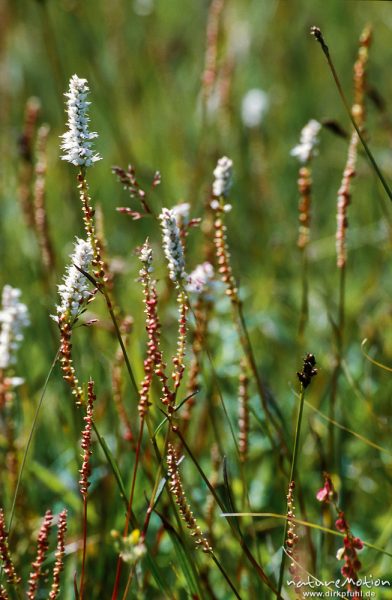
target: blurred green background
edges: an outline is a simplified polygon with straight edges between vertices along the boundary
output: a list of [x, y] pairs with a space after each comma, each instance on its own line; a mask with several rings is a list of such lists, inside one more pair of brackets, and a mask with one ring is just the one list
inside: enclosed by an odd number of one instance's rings
[[[91, 91], [91, 129], [100, 133], [95, 147], [104, 158], [87, 173], [94, 203], [102, 206], [109, 256], [116, 259], [116, 291], [124, 311], [136, 317], [132, 344], [137, 374], [141, 378], [144, 336], [140, 287], [135, 282], [139, 266], [133, 250], [150, 234], [156, 248], [160, 238], [149, 222], [134, 222], [114, 210], [131, 204], [128, 196], [111, 173], [111, 165], [134, 166], [141, 182], [148, 186], [156, 169], [162, 173], [162, 184], [151, 197], [155, 208], [190, 201], [193, 215], [200, 217], [209, 194], [217, 158], [225, 154], [234, 160], [233, 209], [227, 219], [234, 272], [240, 281], [248, 323], [260, 368], [290, 430], [296, 403], [292, 391], [304, 352], [314, 352], [321, 370], [311, 392], [311, 401], [327, 413], [327, 399], [334, 362], [335, 342], [332, 323], [337, 318], [338, 286], [335, 251], [336, 198], [347, 154], [347, 142], [326, 129], [322, 131], [319, 154], [313, 163], [313, 199], [310, 256], [310, 318], [304, 341], [298, 338], [301, 291], [301, 260], [296, 244], [298, 226], [297, 161], [288, 155], [308, 119], [334, 120], [350, 133], [350, 125], [321, 50], [309, 34], [310, 25], [321, 26], [347, 96], [352, 100], [352, 70], [360, 34], [367, 23], [375, 30], [369, 61], [368, 141], [387, 179], [392, 182], [391, 121], [392, 2], [327, 0], [226, 0], [218, 27], [216, 84], [207, 107], [203, 104], [202, 78], [205, 66], [207, 16], [210, 3], [204, 0], [28, 0], [0, 1], [0, 117], [1, 189], [0, 219], [1, 281], [20, 288], [32, 318], [18, 369], [25, 378], [18, 415], [21, 440], [25, 440], [39, 393], [56, 350], [57, 330], [49, 316], [56, 301], [56, 284], [60, 281], [75, 235], [83, 234], [74, 168], [59, 159], [59, 136], [65, 131], [64, 94], [71, 75], [88, 78]], [[342, 377], [338, 407], [339, 419], [352, 429], [386, 447], [389, 442], [391, 375], [370, 365], [361, 354], [361, 341], [368, 336], [372, 353], [385, 363], [391, 358], [391, 207], [362, 152], [349, 210], [346, 343], [347, 377]], [[37, 518], [49, 503], [60, 509], [64, 503], [61, 490], [47, 480], [54, 473], [73, 497], [71, 503], [77, 513], [74, 475], [80, 449], [53, 435], [54, 430], [77, 440], [81, 420], [74, 416], [70, 397], [58, 370], [49, 388], [24, 483], [28, 501], [18, 516], [20, 531], [22, 514]], [[39, 121], [49, 123], [47, 213], [58, 261], [50, 289], [43, 288], [38, 246], [23, 217], [17, 197], [21, 158], [18, 149], [26, 101], [33, 95], [41, 101]], [[344, 436], [340, 470], [352, 522], [369, 541], [376, 540], [383, 530], [386, 544], [391, 521], [385, 513], [391, 485], [391, 458]], [[76, 354], [82, 374], [96, 377], [103, 400], [97, 409], [104, 434], [115, 440], [119, 426], [111, 403], [108, 367], [117, 343], [100, 330], [77, 331]], [[231, 414], [235, 420], [236, 379], [240, 354], [226, 301], [221, 300], [212, 326], [216, 363]], [[254, 421], [251, 440], [252, 496], [256, 509], [284, 511], [285, 481], [274, 481], [274, 463]], [[114, 527], [112, 506], [116, 507], [121, 528], [121, 508], [106, 478], [104, 460], [96, 469], [95, 525], [98, 536]], [[321, 480], [315, 437], [306, 432], [303, 461], [309, 466], [302, 483], [309, 494], [310, 514], [316, 520], [320, 512], [313, 499]], [[269, 103], [259, 126], [248, 128], [241, 118], [242, 98], [253, 87], [264, 90]], [[200, 234], [190, 236], [189, 270], [203, 259]], [[187, 480], [195, 487], [196, 503], [204, 500], [197, 476], [190, 468]], [[112, 568], [115, 555], [101, 553], [96, 571]], [[326, 426], [313, 419], [312, 423], [323, 441], [326, 437]], [[166, 319], [168, 330], [175, 327], [173, 303]], [[378, 568], [385, 577], [392, 568], [378, 561]], [[21, 555], [29, 542], [18, 540]], [[225, 443], [230, 447], [230, 434], [226, 431]], [[256, 396], [251, 403], [260, 412]], [[162, 261], [157, 276], [165, 273]], [[132, 463], [124, 458], [124, 471]], [[145, 504], [141, 493], [139, 509]]]

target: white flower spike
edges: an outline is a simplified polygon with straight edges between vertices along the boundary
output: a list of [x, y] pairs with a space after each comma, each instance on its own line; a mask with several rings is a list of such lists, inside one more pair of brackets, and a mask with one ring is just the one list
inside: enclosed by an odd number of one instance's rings
[[214, 270], [212, 266], [209, 262], [204, 262], [196, 267], [189, 276], [188, 283], [186, 287], [187, 291], [195, 293], [200, 294], [207, 291], [210, 286], [214, 276]]
[[86, 79], [80, 79], [77, 75], [73, 75], [70, 80], [69, 87], [69, 91], [64, 95], [67, 97], [68, 131], [60, 137], [62, 138], [61, 149], [66, 153], [60, 157], [76, 166], [90, 167], [94, 162], [101, 160], [100, 154], [94, 154], [92, 140], [98, 137], [97, 132], [89, 132], [88, 124], [90, 120], [88, 116], [88, 107], [91, 103], [86, 100], [89, 93], [89, 89]]
[[298, 159], [302, 163], [306, 163], [317, 153], [316, 148], [319, 142], [318, 137], [317, 137], [322, 127], [322, 126], [317, 120], [311, 119], [301, 131], [300, 143], [291, 150], [290, 154]]
[[218, 160], [217, 165], [214, 171], [214, 175], [215, 179], [213, 183], [213, 193], [215, 197], [227, 197], [231, 188], [232, 182], [232, 175], [233, 161], [225, 156]]
[[92, 295], [90, 288], [88, 279], [77, 269], [75, 265], [84, 271], [88, 272], [93, 258], [93, 250], [90, 242], [76, 238], [75, 248], [74, 252], [71, 256], [71, 263], [67, 268], [63, 279], [64, 283], [58, 286], [59, 295], [61, 300], [60, 304], [56, 306], [57, 316], [52, 317], [58, 322], [60, 317], [64, 318], [72, 324], [80, 313]]
[[163, 250], [168, 263], [170, 279], [178, 285], [182, 283], [187, 279], [187, 275], [185, 271], [185, 262], [183, 249], [180, 237], [180, 233], [176, 219], [176, 215], [174, 211], [164, 207], [159, 217], [161, 224], [163, 239]]
[[9, 285], [5, 285], [2, 294], [2, 309], [0, 313], [0, 369], [5, 370], [16, 363], [16, 353], [23, 339], [23, 329], [30, 324], [28, 312], [26, 305], [20, 302], [21, 291], [17, 288], [13, 288]]

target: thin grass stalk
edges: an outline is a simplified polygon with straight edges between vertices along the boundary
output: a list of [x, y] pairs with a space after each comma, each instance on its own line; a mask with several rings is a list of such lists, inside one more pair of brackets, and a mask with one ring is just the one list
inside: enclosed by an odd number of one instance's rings
[[231, 589], [237, 599], [241, 600], [241, 597], [238, 592], [227, 573], [223, 567], [221, 563], [213, 552], [212, 551], [211, 557]]
[[[301, 382], [300, 393], [299, 406], [296, 425], [293, 452], [290, 471], [290, 482], [295, 481], [299, 446], [300, 444], [300, 437], [302, 421], [305, 396], [305, 389], [303, 384]], [[281, 595], [286, 558], [286, 554], [284, 550], [290, 523], [287, 518], [285, 525], [282, 546], [282, 557], [279, 574], [278, 587], [278, 597], [282, 596]]]

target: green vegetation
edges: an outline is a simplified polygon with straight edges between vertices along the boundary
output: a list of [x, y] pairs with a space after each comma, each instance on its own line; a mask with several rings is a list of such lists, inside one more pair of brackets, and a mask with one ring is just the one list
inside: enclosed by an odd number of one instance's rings
[[[173, 598], [276, 598], [282, 572], [282, 598], [297, 597], [288, 584], [290, 557], [282, 561], [282, 539], [294, 526], [296, 567], [302, 582], [313, 576], [333, 584], [347, 558], [335, 556], [345, 536], [349, 554], [358, 551], [360, 577], [381, 578], [392, 586], [390, 488], [392, 483], [391, 414], [391, 356], [391, 203], [360, 143], [348, 209], [347, 262], [343, 270], [336, 266], [336, 204], [353, 129], [319, 44], [310, 36], [310, 26], [321, 27], [350, 107], [354, 101], [353, 68], [362, 31], [370, 23], [373, 33], [364, 82], [366, 121], [359, 125], [386, 180], [392, 186], [390, 82], [392, 9], [389, 2], [323, 0], [83, 0], [18, 0], [0, 3], [0, 125], [1, 163], [0, 243], [1, 257], [0, 290], [6, 283], [19, 290], [31, 317], [14, 366], [0, 368], [0, 501], [9, 535], [9, 549], [22, 584], [9, 584], [0, 522], [3, 598], [23, 598], [36, 555], [38, 531], [48, 508], [55, 516], [68, 509], [64, 565], [58, 599]], [[49, 315], [56, 314], [57, 292], [77, 238], [85, 238], [76, 167], [60, 159], [60, 137], [66, 131], [65, 94], [73, 74], [88, 80], [90, 129], [99, 133], [93, 148], [103, 159], [85, 170], [99, 238], [103, 241], [104, 272], [113, 274], [113, 289], [91, 267], [88, 289], [100, 288], [72, 329], [72, 362], [83, 391], [79, 409], [57, 361], [61, 329]], [[153, 251], [163, 356], [170, 377], [178, 341], [178, 305], [185, 311], [187, 324], [184, 374], [175, 366], [180, 385], [163, 405], [162, 376], [154, 375], [148, 397], [151, 403], [142, 427], [137, 405], [147, 347], [144, 296], [153, 290], [137, 254], [148, 236]], [[206, 259], [214, 263], [216, 284], [206, 300], [170, 282], [158, 214], [181, 203], [190, 203], [190, 217], [199, 220], [186, 237], [185, 267], [188, 274]], [[312, 118], [322, 123], [317, 150], [305, 166], [312, 170], [310, 242], [305, 251], [298, 249], [298, 160], [289, 153], [299, 142], [301, 130]], [[95, 396], [86, 520], [79, 485], [87, 385], [93, 379]], [[138, 220], [116, 208], [146, 211], [111, 171], [114, 165], [126, 170], [131, 164], [151, 214]], [[228, 298], [217, 268], [213, 221], [221, 218], [228, 231], [220, 265], [232, 272], [239, 291]], [[222, 155], [233, 160], [233, 186], [211, 207], [214, 168]], [[244, 97], [251, 89], [263, 90], [266, 104], [259, 124], [249, 128], [242, 115]], [[54, 525], [42, 571], [36, 599], [49, 597], [57, 541]], [[293, 475], [295, 513], [301, 524], [285, 520], [291, 471]], [[46, 233], [37, 214], [37, 200], [43, 199], [48, 225]], [[387, 584], [372, 589], [377, 599], [392, 597]], [[130, 493], [133, 500], [126, 540], [123, 536]], [[189, 509], [201, 530], [193, 539], [181, 517], [196, 530]], [[130, 369], [126, 363], [115, 327], [120, 329]], [[178, 499], [179, 479], [189, 507]], [[153, 508], [143, 544], [148, 504]], [[196, 354], [199, 374], [191, 387]], [[11, 377], [23, 377], [23, 385], [10, 384]], [[304, 284], [307, 288], [308, 314], [304, 309]], [[155, 371], [160, 364], [156, 354], [151, 356]], [[225, 517], [223, 513], [248, 513], [240, 517]], [[86, 560], [82, 576], [84, 528]], [[346, 520], [335, 525], [337, 510]], [[219, 212], [226, 203], [233, 205], [230, 212]]]

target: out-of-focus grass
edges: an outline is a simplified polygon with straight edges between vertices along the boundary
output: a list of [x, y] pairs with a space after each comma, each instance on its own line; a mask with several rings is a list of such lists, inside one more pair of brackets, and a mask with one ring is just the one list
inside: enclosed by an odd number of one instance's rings
[[[123, 309], [137, 317], [131, 344], [137, 375], [141, 379], [144, 336], [140, 287], [135, 283], [138, 267], [134, 251], [150, 230], [150, 223], [134, 222], [114, 210], [130, 200], [110, 172], [111, 165], [133, 163], [142, 181], [149, 182], [156, 168], [162, 173], [162, 184], [153, 195], [155, 208], [190, 201], [195, 215], [199, 215], [208, 194], [216, 158], [224, 153], [234, 160], [233, 210], [227, 218], [234, 271], [239, 278], [257, 359], [289, 429], [295, 404], [291, 389], [304, 351], [315, 352], [321, 369], [310, 400], [327, 413], [328, 382], [334, 366], [334, 336], [330, 321], [336, 319], [338, 274], [335, 265], [335, 204], [346, 155], [346, 143], [325, 129], [313, 168], [314, 194], [310, 272], [310, 320], [304, 343], [298, 341], [300, 298], [300, 258], [296, 248], [297, 224], [297, 162], [288, 154], [309, 118], [337, 120], [349, 132], [349, 125], [321, 51], [309, 34], [311, 24], [322, 27], [347, 94], [351, 99], [353, 63], [361, 30], [370, 21], [375, 31], [369, 66], [369, 83], [387, 101], [392, 93], [390, 82], [392, 10], [388, 2], [297, 0], [227, 0], [218, 47], [218, 66], [228, 60], [232, 70], [226, 104], [202, 118], [201, 93], [208, 2], [184, 0], [13, 1], [0, 4], [1, 195], [0, 246], [2, 258], [1, 281], [21, 288], [33, 320], [18, 364], [29, 385], [21, 391], [19, 432], [25, 439], [38, 395], [57, 346], [57, 330], [49, 318], [56, 300], [55, 281], [59, 282], [75, 235], [83, 233], [73, 169], [59, 159], [59, 136], [65, 131], [64, 92], [73, 72], [88, 79], [91, 90], [91, 125], [100, 134], [96, 145], [104, 159], [92, 169], [89, 179], [93, 201], [102, 205], [109, 255], [118, 257], [124, 269], [115, 282]], [[390, 218], [391, 210], [365, 158], [361, 155], [349, 213], [346, 345], [347, 366], [357, 389], [342, 377], [338, 416], [353, 429], [387, 447], [386, 419], [390, 416], [390, 376], [369, 365], [361, 355], [360, 341], [367, 336], [380, 357], [390, 357], [390, 232], [382, 201]], [[78, 440], [81, 425], [57, 369], [48, 391], [24, 482], [26, 504], [18, 512], [34, 519], [50, 505], [60, 509], [65, 502], [59, 481], [77, 495], [75, 471], [79, 458], [79, 447], [70, 447], [66, 439]], [[42, 289], [37, 244], [24, 223], [17, 199], [18, 161], [17, 144], [22, 125], [25, 102], [31, 95], [41, 98], [41, 120], [50, 123], [47, 188], [48, 216], [58, 258], [58, 270], [49, 294]], [[341, 459], [344, 498], [350, 508], [350, 520], [367, 540], [375, 540], [390, 519], [385, 512], [391, 479], [390, 460], [351, 438]], [[114, 449], [118, 431], [107, 370], [117, 345], [102, 332], [81, 328], [75, 337], [76, 360], [84, 374], [93, 374], [99, 390], [97, 420]], [[105, 546], [92, 545], [90, 560], [97, 575], [94, 597], [107, 597], [112, 584], [101, 575], [113, 567], [115, 556], [106, 532], [122, 523], [121, 505], [99, 449], [91, 497], [101, 525], [94, 530]], [[265, 443], [255, 420], [252, 425], [250, 461], [252, 502], [256, 508], [283, 511], [285, 482], [274, 480], [274, 461], [268, 449], [260, 460]], [[216, 366], [232, 419], [236, 421], [235, 398], [239, 356], [227, 305], [223, 300], [212, 323]], [[387, 178], [392, 179], [390, 145], [392, 128], [369, 101], [368, 139]], [[241, 101], [247, 90], [258, 86], [268, 93], [269, 109], [260, 127], [249, 131], [241, 121]], [[311, 517], [317, 520], [319, 509], [312, 500], [320, 482], [314, 438], [308, 434], [303, 447], [304, 481]], [[194, 497], [196, 514], [203, 504], [206, 493], [191, 465], [185, 467], [186, 479]], [[202, 260], [198, 233], [190, 236], [189, 260], [192, 267]], [[326, 440], [326, 426], [311, 415], [311, 426]], [[127, 455], [120, 464], [128, 480], [133, 458]], [[53, 486], [49, 489], [41, 465], [50, 470]], [[33, 547], [27, 540], [19, 540], [19, 553]], [[170, 569], [170, 550], [164, 545], [167, 553], [162, 565]], [[144, 509], [143, 492], [137, 498], [136, 509]], [[174, 317], [166, 312], [166, 323], [174, 329]], [[272, 529], [271, 537], [277, 549], [280, 537]], [[225, 598], [220, 579], [215, 594]], [[251, 403], [260, 414], [259, 403], [255, 395]], [[208, 470], [208, 452], [201, 458]], [[228, 431], [223, 442], [231, 447]], [[150, 14], [139, 14], [150, 5]], [[129, 411], [137, 419], [135, 405]], [[63, 598], [71, 597], [71, 585]], [[197, 426], [192, 435], [197, 443]]]

